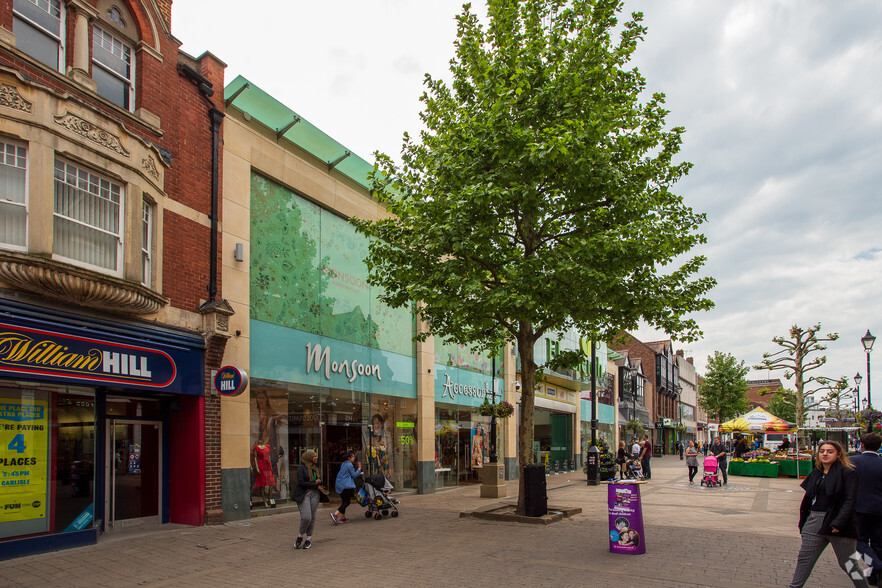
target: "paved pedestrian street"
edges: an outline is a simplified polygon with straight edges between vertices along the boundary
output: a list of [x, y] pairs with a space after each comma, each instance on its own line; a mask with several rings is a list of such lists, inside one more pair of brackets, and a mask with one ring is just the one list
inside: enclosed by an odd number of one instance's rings
[[[399, 494], [401, 517], [378, 520], [364, 518], [362, 509], [353, 504], [349, 512], [352, 523], [334, 526], [327, 507], [320, 509], [312, 550], [293, 550], [299, 516], [295, 511], [253, 518], [249, 521], [197, 528], [173, 525], [104, 534], [97, 545], [0, 562], [0, 586], [363, 586], [367, 587], [458, 586], [713, 586], [786, 586], [791, 576], [800, 541], [796, 527], [798, 506], [802, 493], [797, 479], [730, 477], [730, 485], [712, 489], [689, 485], [684, 462], [670, 455], [652, 460], [653, 479], [642, 487], [647, 554], [621, 555], [608, 553], [606, 486], [588, 487], [581, 472], [548, 476], [549, 506], [582, 507], [582, 514], [548, 525], [502, 522], [460, 517], [460, 512], [486, 508], [500, 500], [480, 498], [478, 485], [443, 491], [430, 495]], [[807, 586], [850, 586], [829, 549], [823, 554]], [[510, 481], [508, 502], [516, 499], [517, 483]]]

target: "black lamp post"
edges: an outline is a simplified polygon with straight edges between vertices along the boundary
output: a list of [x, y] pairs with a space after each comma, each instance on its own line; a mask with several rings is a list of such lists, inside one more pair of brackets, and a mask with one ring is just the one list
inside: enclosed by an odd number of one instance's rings
[[491, 392], [494, 409], [491, 415], [490, 450], [490, 463], [497, 463], [498, 458], [497, 449], [497, 437], [496, 402], [496, 357], [495, 350], [492, 359], [491, 372], [492, 392]]
[[868, 408], [872, 408], [871, 387], [870, 362], [870, 355], [876, 338], [867, 330], [866, 334], [860, 339], [867, 356], [867, 404]]

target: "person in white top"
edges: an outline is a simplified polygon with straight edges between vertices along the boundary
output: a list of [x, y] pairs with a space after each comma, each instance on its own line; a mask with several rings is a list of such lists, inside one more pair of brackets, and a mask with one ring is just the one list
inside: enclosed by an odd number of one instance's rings
[[637, 458], [639, 455], [641, 450], [641, 446], [637, 439], [635, 439], [632, 446], [631, 447], [631, 452], [633, 457]]

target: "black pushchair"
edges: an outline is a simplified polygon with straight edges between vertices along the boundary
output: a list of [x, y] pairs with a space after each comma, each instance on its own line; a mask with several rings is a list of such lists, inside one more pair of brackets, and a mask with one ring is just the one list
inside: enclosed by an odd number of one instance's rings
[[366, 508], [365, 515], [368, 519], [372, 516], [378, 521], [385, 516], [398, 517], [399, 513], [397, 506], [400, 502], [392, 496], [391, 492], [395, 487], [380, 472], [369, 476], [361, 476], [356, 479], [356, 486], [355, 501], [360, 505]]

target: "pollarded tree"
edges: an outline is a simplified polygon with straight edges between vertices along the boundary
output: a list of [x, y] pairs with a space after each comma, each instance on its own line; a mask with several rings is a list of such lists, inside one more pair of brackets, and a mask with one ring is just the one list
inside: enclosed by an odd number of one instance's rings
[[744, 361], [738, 361], [732, 354], [715, 351], [713, 356], [709, 356], [705, 374], [698, 388], [698, 404], [711, 416], [721, 423], [747, 411], [749, 406], [746, 396], [749, 386], [746, 379], [746, 375], [748, 371]]
[[[784, 370], [784, 379], [794, 378], [794, 390], [781, 390], [785, 397], [795, 408], [797, 427], [802, 430], [805, 415], [808, 409], [833, 401], [847, 392], [847, 377], [834, 379], [810, 373], [822, 367], [826, 362], [826, 356], [812, 356], [827, 349], [824, 343], [838, 340], [838, 333], [829, 333], [824, 337], [818, 335], [822, 325], [818, 323], [807, 329], [794, 325], [790, 329], [789, 338], [775, 337], [771, 340], [782, 348], [774, 353], [764, 353], [762, 362], [753, 369], [776, 371]], [[810, 403], [805, 402], [808, 396], [813, 397]]]
[[[715, 282], [711, 277], [696, 278], [705, 258], [685, 255], [706, 238], [697, 230], [706, 217], [693, 211], [670, 189], [688, 170], [691, 164], [673, 162], [680, 148], [683, 128], [666, 129], [662, 94], [639, 101], [646, 82], [628, 63], [645, 31], [639, 13], [618, 27], [619, 0], [488, 0], [488, 25], [482, 25], [467, 4], [459, 16], [451, 84], [427, 75], [420, 141], [405, 137], [400, 168], [380, 153], [373, 177], [377, 196], [394, 216], [374, 222], [353, 221], [362, 232], [373, 237], [368, 262], [371, 283], [385, 288], [384, 301], [394, 307], [416, 301], [422, 321], [418, 339], [429, 335], [491, 351], [506, 341], [515, 341], [521, 361], [519, 467], [533, 463], [534, 391], [538, 366], [534, 360], [534, 346], [543, 334], [575, 329], [598, 340], [635, 327], [640, 319], [686, 341], [701, 334], [694, 319], [685, 315], [713, 307], [706, 295]], [[523, 474], [517, 509], [524, 512]]]

